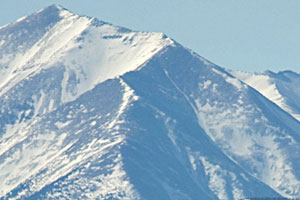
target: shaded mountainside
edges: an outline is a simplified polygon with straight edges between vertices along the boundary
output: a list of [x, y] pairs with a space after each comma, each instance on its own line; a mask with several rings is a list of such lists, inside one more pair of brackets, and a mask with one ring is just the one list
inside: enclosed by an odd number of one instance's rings
[[[300, 174], [297, 170], [300, 166], [300, 123], [282, 108], [225, 70], [211, 63], [162, 34], [138, 32], [114, 26], [98, 20], [73, 14], [59, 6], [53, 5], [25, 18], [19, 20], [0, 29], [0, 69], [2, 76], [0, 92], [0, 199], [203, 199], [238, 199], [254, 197], [279, 197], [300, 198]], [[26, 29], [38, 33], [23, 42], [18, 32]]]

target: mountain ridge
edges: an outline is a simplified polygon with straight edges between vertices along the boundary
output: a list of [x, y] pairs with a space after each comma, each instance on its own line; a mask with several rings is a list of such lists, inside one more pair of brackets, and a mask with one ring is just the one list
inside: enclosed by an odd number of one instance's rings
[[300, 104], [295, 100], [299, 98], [299, 91], [297, 86], [300, 82], [300, 74], [297, 73], [290, 70], [284, 70], [286, 71], [281, 71], [277, 73], [271, 71], [267, 71], [263, 73], [257, 73], [253, 74], [244, 72], [232, 72], [234, 75], [247, 84], [254, 88], [267, 98], [273, 102], [287, 112], [293, 116], [296, 120], [300, 121]]
[[[82, 45], [88, 45], [91, 52], [92, 51], [100, 51], [98, 55], [105, 54], [111, 54], [98, 61], [102, 58], [94, 57], [89, 57], [87, 62], [90, 62], [90, 65], [96, 65], [93, 63], [98, 63], [96, 67], [101, 70], [97, 72], [95, 67], [90, 69], [80, 69], [82, 71], [88, 76], [91, 83], [84, 81], [85, 77], [81, 77], [81, 82], [85, 82], [90, 85], [90, 90], [97, 80], [92, 80], [94, 74], [99, 76], [99, 73], [107, 74], [103, 80], [119, 75], [140, 65], [148, 59], [156, 52], [160, 50], [164, 46], [173, 43], [170, 39], [166, 40], [164, 34], [160, 33], [130, 32], [124, 32], [124, 28], [112, 26], [104, 22], [83, 16], [71, 14], [68, 10], [66, 14], [64, 13], [65, 9], [52, 5], [30, 16], [48, 15], [48, 11], [55, 12], [55, 16], [64, 16], [56, 23], [54, 27], [47, 32], [37, 43], [37, 45], [30, 47], [24, 55], [20, 55], [21, 58], [15, 58], [16, 62], [23, 66], [24, 70], [20, 69], [25, 73], [24, 78], [36, 70], [44, 69], [40, 66], [49, 67], [49, 60], [52, 62], [62, 62], [62, 64], [71, 65], [68, 63], [64, 63], [64, 60], [60, 60], [60, 52], [68, 53], [68, 51], [77, 51], [70, 53], [75, 54], [79, 57], [81, 53]], [[135, 55], [130, 55], [130, 50], [132, 54], [143, 54], [138, 56], [142, 58], [139, 60], [135, 60], [139, 63], [131, 63], [132, 66], [122, 66], [121, 62], [128, 63], [129, 58]], [[77, 65], [75, 69], [70, 69], [72, 74], [77, 72], [80, 67], [80, 60], [76, 60], [76, 58], [72, 58], [72, 65]], [[101, 69], [101, 62], [105, 65], [121, 65], [117, 71], [110, 70], [106, 70], [109, 66]], [[114, 47], [112, 42], [108, 42], [109, 46], [105, 47], [106, 40], [115, 40], [121, 42]], [[146, 45], [141, 49], [137, 49], [144, 43], [148, 43], [149, 50]], [[3, 73], [6, 77], [15, 72], [15, 69], [13, 72]], [[120, 61], [118, 61], [112, 57], [117, 55], [118, 53]], [[98, 44], [92, 45], [90, 41], [99, 41]], [[16, 69], [20, 68], [17, 63], [12, 63]], [[93, 55], [93, 53], [85, 52], [82, 54]], [[89, 37], [89, 41], [85, 41], [84, 37]], [[2, 65], [9, 65], [9, 63], [2, 62]], [[43, 44], [49, 44], [50, 42], [51, 46], [43, 46]], [[97, 37], [102, 37], [102, 40], [98, 40]], [[101, 54], [101, 45], [104, 50]], [[163, 41], [166, 44], [158, 44]], [[122, 42], [123, 39], [127, 43]], [[122, 45], [125, 48], [122, 50]], [[45, 66], [44, 62], [48, 63]], [[123, 61], [121, 59], [128, 59]], [[17, 75], [21, 74], [20, 71]], [[111, 48], [113, 51], [109, 51]], [[161, 38], [165, 40], [160, 40]], [[111, 63], [112, 61], [116, 63]]]

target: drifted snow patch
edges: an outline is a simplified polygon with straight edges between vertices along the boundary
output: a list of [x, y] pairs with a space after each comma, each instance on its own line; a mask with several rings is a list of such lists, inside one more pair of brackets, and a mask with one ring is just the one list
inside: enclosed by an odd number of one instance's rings
[[96, 121], [92, 121], [90, 124], [90, 126], [94, 126], [98, 123]]
[[58, 129], [61, 129], [67, 126], [72, 122], [70, 121], [66, 121], [68, 122], [56, 122], [55, 125]]

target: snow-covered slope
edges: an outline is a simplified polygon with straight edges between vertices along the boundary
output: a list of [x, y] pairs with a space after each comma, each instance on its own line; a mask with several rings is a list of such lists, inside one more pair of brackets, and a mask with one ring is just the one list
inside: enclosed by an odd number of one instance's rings
[[257, 90], [266, 97], [272, 101], [299, 121], [300, 121], [300, 87], [299, 89], [300, 81], [300, 75], [294, 72], [290, 71], [284, 71], [276, 73], [269, 71], [262, 73], [252, 73], [254, 74], [249, 73], [236, 71], [231, 72], [238, 78]]
[[137, 68], [165, 46], [173, 43], [170, 39], [166, 38], [164, 34], [158, 33], [134, 32], [124, 28], [116, 27], [96, 19], [83, 16], [76, 15], [59, 6], [53, 5], [42, 10], [28, 17], [23, 18], [12, 24], [0, 29], [0, 53], [1, 94], [5, 93], [9, 89], [28, 76], [50, 67], [60, 65], [65, 67], [63, 86], [62, 101], [65, 102], [73, 100], [81, 94], [93, 88], [96, 84], [123, 74]]
[[1, 73], [0, 86], [0, 199], [162, 199], [239, 199], [257, 197], [300, 197], [300, 174], [297, 170], [300, 166], [300, 122], [258, 92], [223, 69], [206, 60], [160, 33], [135, 32], [87, 17], [76, 15], [59, 6], [53, 5], [27, 17], [21, 19], [0, 29], [0, 67]]
[[253, 89], [234, 77], [223, 69], [213, 65], [202, 65], [197, 56], [193, 56], [178, 49], [174, 49], [172, 58], [168, 55], [164, 56], [168, 58], [167, 62], [163, 60], [162, 66], [165, 66], [167, 72], [170, 79], [188, 100], [193, 108], [198, 117], [199, 123], [206, 133], [227, 156], [238, 163], [244, 169], [271, 187], [284, 196], [291, 197], [299, 196], [299, 176], [296, 166], [299, 166], [299, 137], [300, 123], [296, 120]]

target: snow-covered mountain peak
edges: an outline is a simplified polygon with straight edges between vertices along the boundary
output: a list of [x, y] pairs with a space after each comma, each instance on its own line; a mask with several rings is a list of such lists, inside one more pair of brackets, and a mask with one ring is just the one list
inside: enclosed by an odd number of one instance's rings
[[70, 11], [62, 6], [58, 4], [53, 4], [51, 5], [41, 9], [31, 15], [44, 16], [48, 14], [55, 15], [56, 15], [62, 18], [63, 18], [70, 15], [74, 15], [78, 16], [78, 14], [76, 14]]
[[0, 31], [4, 31], [2, 29], [12, 28], [16, 29], [29, 28], [45, 28], [49, 26], [53, 23], [55, 23], [61, 19], [69, 15], [76, 15], [65, 8], [61, 6], [56, 4], [53, 4], [49, 6], [41, 9], [32, 14], [25, 16], [22, 17], [13, 22], [1, 27], [0, 26]]
[[[59, 65], [65, 68], [65, 78], [63, 82], [63, 93], [62, 98], [63, 102], [72, 100], [84, 92], [93, 88], [96, 84], [106, 80], [123, 74], [129, 71], [136, 69], [166, 46], [174, 43], [162, 33], [135, 32], [124, 28], [112, 25], [90, 17], [76, 15], [61, 7], [62, 6], [52, 5], [0, 30], [0, 94], [2, 94], [18, 82], [31, 74], [50, 67]], [[70, 76], [75, 81], [70, 81]], [[70, 87], [70, 83], [76, 84]]]

